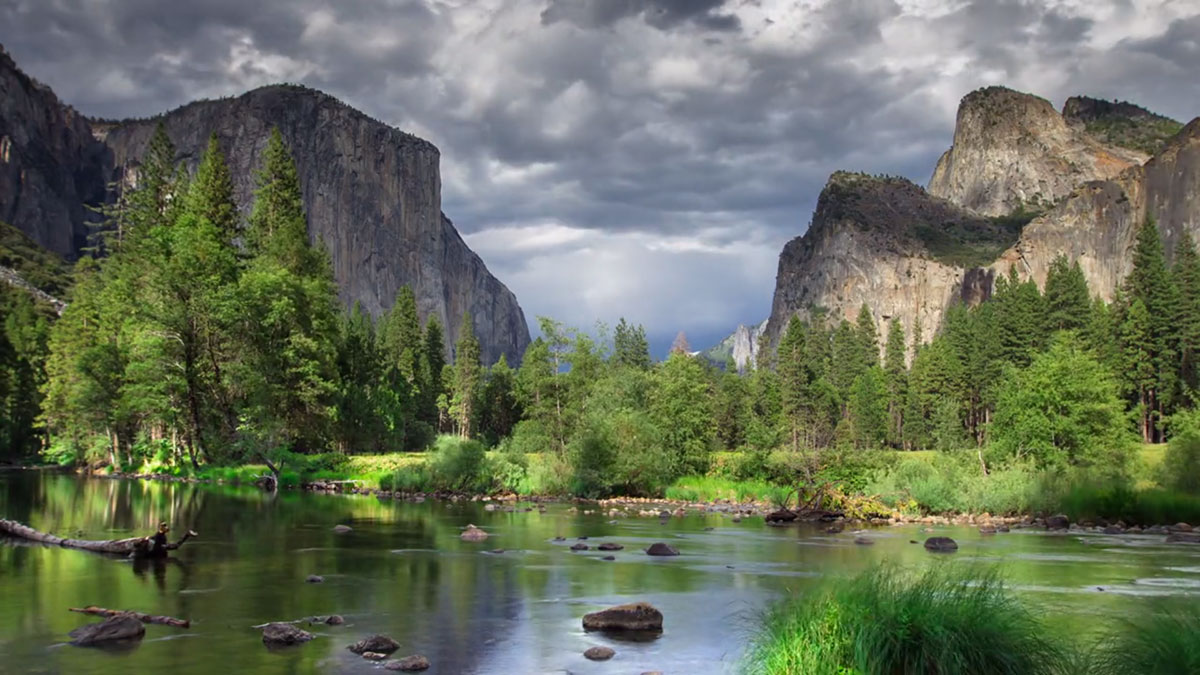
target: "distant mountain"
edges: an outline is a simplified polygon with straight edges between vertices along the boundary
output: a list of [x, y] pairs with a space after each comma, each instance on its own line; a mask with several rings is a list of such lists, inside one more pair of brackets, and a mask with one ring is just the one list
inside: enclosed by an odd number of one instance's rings
[[61, 104], [49, 89], [24, 76], [6, 54], [0, 54], [0, 186], [17, 186], [0, 192], [0, 215], [47, 248], [67, 257], [77, 256], [87, 237], [89, 213], [84, 205], [104, 202], [106, 184], [117, 181], [135, 182], [139, 160], [160, 120], [178, 151], [178, 158], [190, 171], [196, 167], [210, 134], [215, 132], [229, 160], [239, 207], [247, 214], [252, 202], [253, 174], [272, 128], [277, 126], [296, 158], [312, 240], [325, 243], [343, 302], [358, 303], [376, 317], [390, 307], [400, 286], [412, 286], [422, 319], [436, 315], [446, 328], [448, 353], [457, 339], [462, 315], [469, 311], [487, 364], [506, 354], [511, 363], [518, 363], [530, 339], [524, 315], [514, 295], [490, 273], [481, 259], [470, 249], [441, 210], [440, 153], [433, 144], [379, 122], [324, 93], [299, 86], [279, 85], [260, 88], [235, 98], [192, 103], [149, 120], [89, 121]]
[[769, 320], [765, 320], [754, 326], [739, 325], [733, 334], [725, 338], [717, 344], [699, 354], [715, 364], [724, 366], [731, 357], [738, 371], [745, 371], [748, 366], [752, 366], [757, 356], [759, 339], [766, 329]]

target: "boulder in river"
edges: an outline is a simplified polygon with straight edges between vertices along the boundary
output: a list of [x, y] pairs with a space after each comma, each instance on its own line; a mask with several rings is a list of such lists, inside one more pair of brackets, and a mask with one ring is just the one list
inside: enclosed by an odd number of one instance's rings
[[343, 524], [339, 524], [333, 527], [333, 532], [339, 534], [343, 534], [351, 532], [353, 528]]
[[402, 659], [390, 661], [384, 666], [387, 670], [410, 672], [422, 671], [430, 668], [430, 663], [427, 658], [422, 655], [410, 655]]
[[581, 543], [576, 543], [571, 546], [569, 550], [576, 551], [584, 551], [589, 550], [589, 546], [587, 544]]
[[1175, 532], [1168, 535], [1166, 539], [1166, 543], [1183, 543], [1200, 544], [1200, 533], [1190, 532]]
[[333, 626], [336, 625], [342, 625], [345, 623], [345, 619], [339, 615], [330, 615], [325, 619], [323, 623]]
[[469, 524], [459, 537], [464, 541], [469, 541], [476, 542], [486, 540], [489, 536], [487, 532], [471, 524]]
[[582, 653], [584, 657], [592, 661], [605, 661], [610, 659], [615, 655], [615, 651], [609, 647], [599, 646], [593, 646]]
[[385, 654], [374, 652], [368, 652], [361, 653], [362, 658], [366, 660], [373, 661], [381, 661], [385, 660], [389, 657]]
[[958, 546], [956, 541], [948, 537], [928, 537], [924, 543], [925, 549], [934, 552], [954, 552], [958, 550]]
[[304, 631], [289, 623], [273, 622], [262, 627], [262, 642], [269, 647], [277, 647], [290, 646], [304, 643], [313, 639], [314, 635], [308, 632]]
[[597, 548], [602, 551], [619, 551], [624, 549], [623, 545], [613, 542], [604, 542], [599, 544]]
[[1190, 532], [1194, 529], [1191, 525], [1185, 522], [1180, 522], [1168, 528], [1175, 531], [1186, 532]]
[[306, 583], [314, 584], [323, 583], [325, 579], [319, 575], [309, 575], [306, 579]]
[[646, 602], [637, 602], [612, 607], [587, 614], [582, 619], [583, 629], [591, 631], [662, 632], [663, 616], [661, 612]]
[[602, 556], [602, 560], [609, 561], [614, 561], [616, 560], [615, 556], [610, 555]]
[[399, 649], [399, 644], [388, 636], [378, 635], [373, 635], [347, 647], [351, 652], [361, 655], [366, 652], [372, 652], [384, 654], [390, 654]]
[[1064, 530], [1070, 528], [1070, 520], [1066, 515], [1060, 514], [1049, 516], [1045, 521], [1048, 530]]
[[646, 549], [646, 553], [651, 556], [679, 556], [679, 551], [673, 547], [665, 543], [660, 542], [656, 542]]
[[858, 545], [869, 546], [874, 544], [873, 540], [867, 537], [863, 536], [858, 536], [854, 538], [854, 543]]
[[140, 620], [129, 614], [118, 614], [109, 617], [100, 622], [86, 625], [72, 630], [69, 634], [73, 639], [71, 644], [78, 646], [96, 646], [140, 640], [145, 635], [145, 626]]

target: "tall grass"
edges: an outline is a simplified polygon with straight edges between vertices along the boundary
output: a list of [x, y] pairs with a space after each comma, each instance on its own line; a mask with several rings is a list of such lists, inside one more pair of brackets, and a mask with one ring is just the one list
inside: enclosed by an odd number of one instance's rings
[[690, 502], [707, 502], [719, 500], [728, 500], [740, 502], [752, 502], [783, 503], [794, 493], [794, 489], [769, 483], [764, 481], [746, 480], [741, 481], [711, 476], [687, 476], [677, 479], [675, 483], [666, 489], [664, 494], [667, 499]]
[[1069, 652], [1060, 643], [1048, 637], [1040, 621], [1007, 590], [995, 573], [942, 565], [915, 577], [885, 564], [852, 579], [830, 582], [810, 595], [792, 598], [772, 607], [761, 618], [761, 628], [748, 651], [745, 664], [749, 672], [766, 675], [900, 675], [936, 673], [943, 675], [1031, 675], [1061, 673], [1072, 667]]
[[1145, 613], [1125, 620], [1102, 639], [1091, 660], [1090, 672], [1096, 675], [1124, 675], [1130, 673], [1152, 673], [1156, 675], [1186, 675], [1200, 673], [1200, 609], [1190, 603], [1174, 609], [1156, 613]]

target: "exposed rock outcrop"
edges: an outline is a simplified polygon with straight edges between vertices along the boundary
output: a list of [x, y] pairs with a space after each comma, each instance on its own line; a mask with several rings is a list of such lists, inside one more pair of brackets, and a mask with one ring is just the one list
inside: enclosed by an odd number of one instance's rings
[[1143, 165], [1130, 168], [1112, 180], [1087, 182], [1074, 190], [1067, 199], [1026, 226], [1016, 244], [1004, 253], [993, 268], [1004, 271], [1014, 263], [1023, 275], [1031, 277], [1043, 285], [1050, 262], [1060, 253], [1079, 261], [1093, 294], [1109, 300], [1132, 268], [1132, 253], [1138, 227], [1149, 218], [1155, 219], [1163, 236], [1169, 260], [1182, 233], [1186, 230], [1195, 238], [1200, 238], [1200, 122], [1199, 118], [1190, 123], [1166, 144], [1162, 151]]
[[812, 316], [819, 313], [836, 322], [844, 318], [853, 321], [863, 303], [867, 303], [878, 326], [894, 318], [900, 320], [908, 336], [913, 335], [913, 325], [919, 318], [926, 340], [933, 333], [950, 301], [961, 298], [973, 304], [991, 296], [991, 278], [987, 272], [968, 272], [967, 264], [977, 261], [986, 264], [1018, 238], [1012, 225], [986, 218], [931, 195], [908, 180], [839, 172], [833, 174], [822, 192], [808, 232], [786, 244], [780, 257], [771, 316], [765, 330], [773, 347], [793, 315]]
[[728, 359], [732, 359], [736, 368], [743, 372], [753, 365], [757, 357], [760, 338], [766, 331], [769, 318], [756, 325], [748, 326], [743, 324], [738, 326], [734, 333], [727, 337], [701, 354], [717, 365], [724, 366]]
[[341, 298], [347, 305], [358, 302], [375, 317], [391, 307], [399, 287], [412, 286], [422, 320], [437, 315], [445, 329], [448, 357], [457, 339], [463, 314], [470, 311], [485, 363], [491, 365], [502, 353], [517, 364], [530, 338], [525, 318], [513, 294], [489, 272], [481, 259], [469, 249], [441, 209], [440, 152], [431, 143], [383, 124], [323, 93], [300, 86], [282, 85], [264, 87], [235, 98], [195, 102], [150, 120], [91, 121], [59, 102], [51, 90], [23, 74], [0, 48], [0, 221], [10, 222], [44, 248], [71, 259], [85, 246], [93, 213], [86, 206], [104, 204], [111, 181], [136, 181], [136, 168], [160, 119], [178, 150], [178, 158], [191, 171], [197, 166], [210, 134], [215, 133], [228, 157], [239, 207], [247, 213], [252, 203], [254, 174], [272, 128], [277, 126], [294, 154], [301, 182], [311, 238], [327, 247]]
[[1147, 155], [1140, 151], [1105, 145], [1082, 129], [1071, 125], [1045, 99], [1001, 87], [988, 87], [968, 94], [959, 105], [953, 145], [939, 160], [929, 184], [930, 193], [985, 215], [995, 216], [1008, 214], [1022, 208], [1043, 208], [1056, 202], [1085, 181], [1112, 178], [1147, 159]]
[[94, 216], [85, 206], [102, 204], [106, 196], [105, 172], [107, 149], [93, 138], [87, 122], [78, 112], [60, 102], [51, 90], [21, 72], [7, 53], [0, 46], [0, 220], [10, 223], [29, 236], [39, 245], [64, 257], [73, 258], [86, 243], [89, 220]]
[[278, 127], [296, 159], [312, 240], [325, 243], [343, 301], [357, 302], [375, 316], [390, 308], [401, 285], [413, 287], [421, 319], [435, 314], [446, 329], [448, 350], [456, 342], [463, 312], [471, 313], [485, 363], [490, 364], [504, 353], [512, 364], [519, 361], [529, 340], [528, 327], [514, 295], [488, 271], [481, 259], [469, 249], [441, 209], [440, 152], [431, 143], [381, 123], [319, 91], [298, 86], [282, 85], [259, 88], [236, 98], [192, 103], [154, 119], [96, 124], [97, 133], [113, 151], [114, 179], [134, 179], [137, 165], [160, 118], [182, 161], [191, 171], [198, 164], [210, 134], [215, 132], [228, 158], [239, 206], [247, 214], [252, 204], [254, 173], [272, 127]]

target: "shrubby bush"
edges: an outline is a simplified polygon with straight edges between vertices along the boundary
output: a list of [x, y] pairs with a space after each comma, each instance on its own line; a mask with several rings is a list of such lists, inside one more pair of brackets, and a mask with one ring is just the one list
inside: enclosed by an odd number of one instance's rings
[[438, 438], [433, 448], [428, 454], [428, 469], [432, 486], [436, 489], [465, 492], [487, 492], [491, 486], [491, 477], [487, 475], [487, 460], [485, 448], [480, 441], [445, 435]]
[[1159, 483], [1169, 489], [1193, 495], [1200, 494], [1200, 411], [1179, 412], [1171, 418], [1170, 429], [1172, 436], [1160, 468]]

